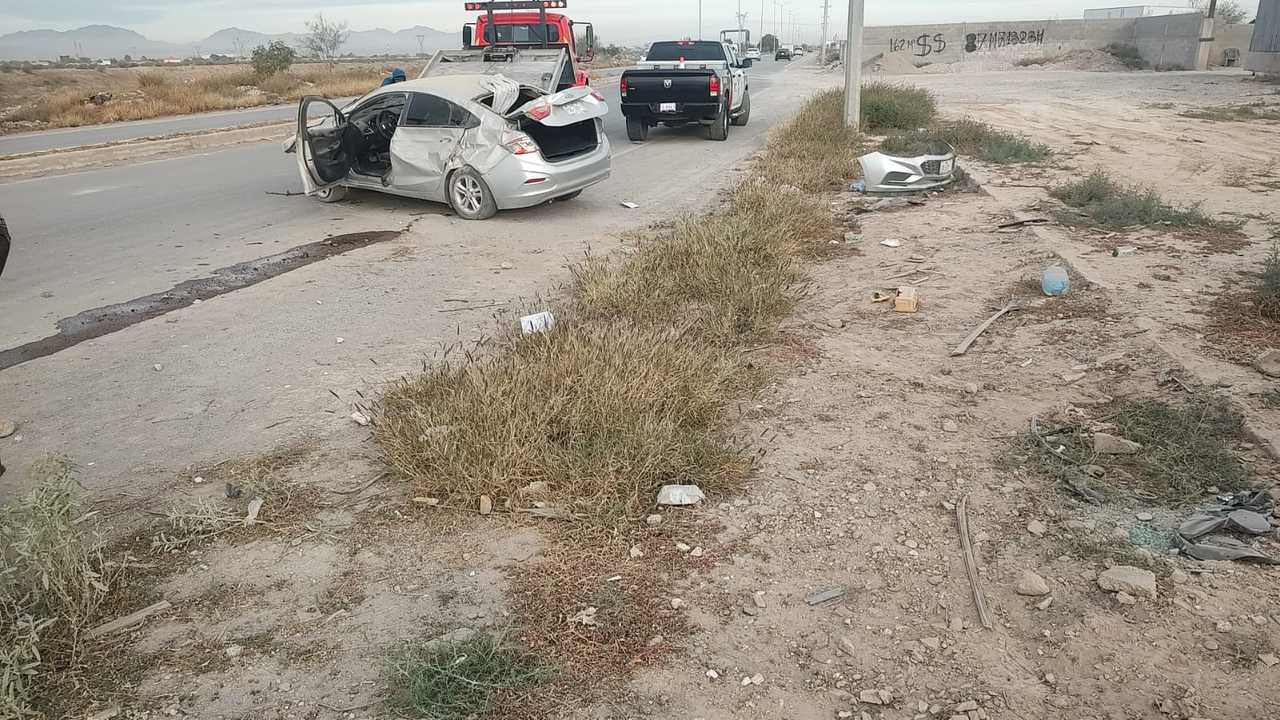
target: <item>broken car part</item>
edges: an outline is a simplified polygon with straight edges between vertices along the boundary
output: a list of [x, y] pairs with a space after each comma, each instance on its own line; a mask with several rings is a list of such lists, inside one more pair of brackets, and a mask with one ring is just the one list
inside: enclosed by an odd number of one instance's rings
[[955, 153], [953, 148], [945, 142], [937, 141], [928, 144], [924, 154], [912, 157], [891, 156], [880, 152], [876, 152], [861, 156], [859, 160], [862, 170], [866, 193], [895, 193], [920, 191], [941, 188], [954, 180]]

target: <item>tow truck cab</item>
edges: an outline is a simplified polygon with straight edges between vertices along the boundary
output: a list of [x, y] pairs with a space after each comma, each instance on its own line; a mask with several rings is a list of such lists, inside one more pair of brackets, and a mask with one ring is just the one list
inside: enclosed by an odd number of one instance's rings
[[[580, 66], [594, 59], [594, 37], [592, 24], [573, 21], [563, 14], [547, 12], [547, 9], [567, 9], [567, 0], [495, 0], [465, 3], [466, 10], [485, 12], [474, 22], [463, 25], [462, 38], [464, 49], [483, 48], [491, 46], [537, 48], [566, 47], [573, 68], [574, 84], [581, 87], [588, 84], [588, 73]], [[582, 30], [584, 35], [581, 49], [575, 34], [575, 30]]]

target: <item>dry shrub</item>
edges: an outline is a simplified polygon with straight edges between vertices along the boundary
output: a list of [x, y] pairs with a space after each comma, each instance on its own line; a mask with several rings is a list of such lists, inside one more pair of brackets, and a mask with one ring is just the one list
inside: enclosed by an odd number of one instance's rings
[[839, 90], [829, 90], [815, 94], [790, 123], [773, 131], [768, 144], [768, 154], [761, 167], [764, 176], [773, 184], [793, 186], [811, 192], [839, 189], [858, 174], [856, 159], [861, 145], [858, 132], [843, 126], [844, 92]]
[[758, 183], [748, 183], [737, 189], [727, 209], [709, 216], [680, 219], [671, 233], [649, 240], [631, 261], [617, 268], [602, 258], [590, 258], [574, 271], [580, 310], [590, 319], [622, 319], [631, 324], [675, 327], [724, 347], [765, 338], [777, 320], [789, 312], [799, 297], [803, 273], [796, 260], [799, 242], [827, 240], [832, 233], [829, 213], [820, 203], [796, 191], [783, 191]]
[[1239, 233], [1239, 224], [1213, 219], [1196, 206], [1181, 208], [1169, 205], [1152, 188], [1124, 185], [1100, 169], [1082, 179], [1056, 186], [1049, 192], [1053, 197], [1063, 202], [1069, 209], [1060, 213], [1060, 219], [1066, 223], [1083, 222], [1101, 227], [1117, 229], [1135, 226], [1168, 225], [1181, 228]]
[[0, 708], [0, 718], [36, 717], [37, 688], [47, 683], [50, 675], [73, 676], [81, 671], [86, 649], [84, 633], [96, 623], [118, 573], [104, 561], [101, 546], [85, 539], [73, 523], [75, 484], [69, 463], [61, 458], [46, 458], [31, 467], [36, 489], [14, 506], [0, 511]]
[[1254, 302], [1263, 318], [1272, 321], [1280, 321], [1280, 243], [1274, 243], [1270, 252], [1264, 261], [1263, 266], [1258, 278], [1253, 285]]
[[931, 126], [937, 117], [936, 100], [932, 92], [926, 89], [903, 84], [872, 82], [862, 86], [861, 107], [862, 122], [867, 129], [875, 131], [886, 130], [914, 130]]
[[601, 518], [633, 517], [651, 505], [658, 488], [666, 483], [697, 484], [708, 492], [727, 491], [748, 464], [743, 452], [730, 443], [725, 424], [727, 398], [735, 391], [736, 364], [722, 354], [681, 338], [677, 333], [620, 326], [611, 328], [565, 321], [547, 334], [511, 338], [486, 358], [469, 355], [457, 363], [444, 363], [394, 385], [385, 396], [375, 434], [392, 466], [413, 484], [416, 493], [474, 503], [480, 495], [489, 495], [497, 505], [519, 502], [518, 491], [531, 482], [546, 481], [557, 504]]

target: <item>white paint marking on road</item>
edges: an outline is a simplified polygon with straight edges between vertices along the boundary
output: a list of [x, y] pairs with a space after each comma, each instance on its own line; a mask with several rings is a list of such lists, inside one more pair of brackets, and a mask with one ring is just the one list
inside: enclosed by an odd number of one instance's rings
[[88, 188], [69, 193], [73, 197], [89, 195], [112, 190], [118, 189], [120, 186], [105, 186], [103, 187], [98, 187]]

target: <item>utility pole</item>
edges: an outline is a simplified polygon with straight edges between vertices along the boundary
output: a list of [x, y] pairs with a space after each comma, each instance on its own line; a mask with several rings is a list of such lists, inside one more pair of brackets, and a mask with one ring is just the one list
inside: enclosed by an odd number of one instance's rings
[[699, 0], [698, 7], [698, 39], [701, 40], [703, 39], [703, 34], [702, 30], [703, 24], [702, 1], [703, 0]]
[[760, 27], [760, 35], [756, 44], [764, 53], [763, 40], [765, 33], [765, 0], [761, 0]]
[[419, 43], [420, 51], [419, 55], [425, 54], [424, 44], [425, 36], [424, 34], [418, 34], [416, 37]]
[[826, 52], [825, 48], [827, 40], [829, 15], [830, 4], [828, 0], [823, 0], [823, 16], [819, 49], [819, 65], [826, 65]]
[[863, 32], [865, 0], [849, 0], [845, 57], [845, 97], [844, 120], [845, 126], [856, 130], [860, 127], [861, 89]]

